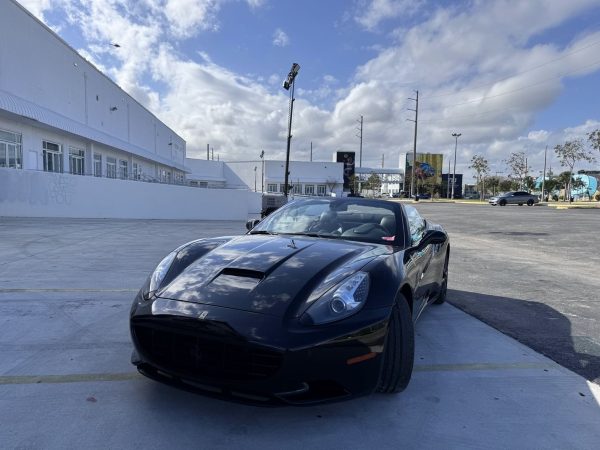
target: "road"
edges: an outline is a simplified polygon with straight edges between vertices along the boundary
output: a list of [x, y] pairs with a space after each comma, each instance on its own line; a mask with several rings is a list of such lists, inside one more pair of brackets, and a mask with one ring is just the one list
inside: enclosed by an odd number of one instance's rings
[[558, 210], [540, 206], [532, 207], [520, 206], [494, 207], [487, 205], [420, 202], [415, 204], [423, 216], [446, 227], [452, 241], [449, 292], [450, 303], [588, 379], [600, 384], [600, 252], [600, 240], [598, 233], [600, 222], [600, 210]]

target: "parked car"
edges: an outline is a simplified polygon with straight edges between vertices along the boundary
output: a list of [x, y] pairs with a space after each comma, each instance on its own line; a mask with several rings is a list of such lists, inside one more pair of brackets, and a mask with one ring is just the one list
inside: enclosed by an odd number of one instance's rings
[[500, 194], [490, 198], [489, 203], [494, 206], [497, 205], [504, 206], [508, 204], [517, 204], [520, 206], [526, 204], [529, 206], [533, 206], [534, 204], [539, 202], [539, 198], [537, 196], [521, 191], [513, 191], [501, 194]]
[[448, 236], [442, 227], [425, 220], [414, 207], [396, 202], [355, 198], [313, 198], [295, 199], [261, 220], [248, 221], [246, 235], [201, 239], [184, 244], [165, 257], [146, 281], [134, 300], [130, 315], [130, 329], [134, 347], [132, 362], [143, 375], [164, 383], [205, 394], [263, 403], [310, 404], [377, 392], [394, 393], [404, 390], [410, 381], [413, 368], [415, 334], [413, 324], [428, 305], [446, 301], [450, 247]]

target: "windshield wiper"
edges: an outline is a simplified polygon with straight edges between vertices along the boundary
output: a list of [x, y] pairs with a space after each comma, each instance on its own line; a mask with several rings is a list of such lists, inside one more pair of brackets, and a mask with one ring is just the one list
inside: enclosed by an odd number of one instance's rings
[[300, 236], [315, 237], [324, 238], [322, 237], [329, 238], [338, 238], [341, 236], [327, 233], [307, 232], [297, 232], [295, 233], [284, 233], [287, 235], [295, 235]]

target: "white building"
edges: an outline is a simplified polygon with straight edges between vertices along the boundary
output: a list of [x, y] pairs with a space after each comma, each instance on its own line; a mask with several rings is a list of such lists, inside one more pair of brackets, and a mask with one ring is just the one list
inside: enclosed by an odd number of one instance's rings
[[[191, 172], [187, 177], [189, 185], [201, 187], [225, 187], [235, 189], [249, 188], [255, 192], [284, 193], [284, 185], [285, 161], [264, 160], [221, 162], [187, 158], [186, 165], [190, 167]], [[343, 189], [343, 163], [332, 162], [306, 161], [290, 161], [288, 182], [291, 187], [289, 192], [293, 195], [329, 196], [333, 194], [340, 197]]]
[[[0, 8], [0, 215], [80, 217], [158, 217], [202, 218], [188, 215], [183, 206], [177, 208], [179, 197], [193, 196], [198, 201], [203, 201], [200, 193], [187, 187], [167, 186], [159, 183], [181, 185], [185, 184], [186, 143], [182, 138], [104, 75], [46, 26], [13, 0], [1, 0]], [[260, 209], [260, 198], [250, 200], [246, 194], [233, 194], [239, 196], [244, 209], [234, 213], [218, 208], [217, 214], [206, 218], [239, 218]], [[227, 199], [229, 192], [210, 195], [209, 204], [220, 195]], [[157, 184], [140, 183], [146, 180]]]

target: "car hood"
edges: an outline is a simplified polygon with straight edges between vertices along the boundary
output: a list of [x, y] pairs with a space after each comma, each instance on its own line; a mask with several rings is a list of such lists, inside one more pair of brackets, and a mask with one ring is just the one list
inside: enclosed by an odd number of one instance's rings
[[293, 304], [299, 311], [304, 302], [324, 292], [380, 255], [392, 253], [393, 248], [389, 246], [363, 243], [342, 240], [279, 235], [274, 236], [258, 235], [246, 235], [227, 242], [204, 255], [188, 267], [168, 285], [158, 293], [158, 297], [230, 308], [283, 317]]

